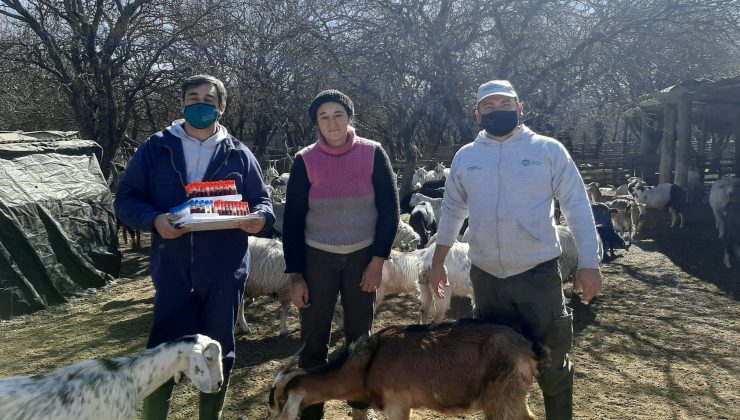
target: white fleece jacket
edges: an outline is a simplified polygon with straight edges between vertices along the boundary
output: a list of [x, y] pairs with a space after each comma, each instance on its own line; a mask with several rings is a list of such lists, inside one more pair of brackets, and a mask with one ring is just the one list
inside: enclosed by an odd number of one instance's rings
[[202, 181], [208, 166], [211, 161], [215, 151], [218, 146], [224, 139], [228, 137], [228, 132], [225, 127], [217, 123], [217, 130], [215, 134], [203, 142], [188, 135], [184, 128], [184, 119], [175, 120], [167, 129], [173, 134], [181, 139], [186, 166], [187, 178], [187, 183], [199, 182]]
[[554, 224], [554, 197], [559, 200], [561, 209], [574, 236], [579, 254], [579, 268], [599, 268], [599, 262], [596, 229], [585, 186], [578, 170], [564, 146], [554, 139], [537, 134], [522, 125], [512, 137], [502, 142], [489, 138], [482, 130], [474, 141], [464, 146], [456, 153], [446, 182], [437, 242], [442, 245], [452, 246], [465, 217], [469, 217], [470, 241], [469, 257], [472, 263], [496, 277], [505, 278], [521, 273], [545, 261], [558, 257], [561, 252]]

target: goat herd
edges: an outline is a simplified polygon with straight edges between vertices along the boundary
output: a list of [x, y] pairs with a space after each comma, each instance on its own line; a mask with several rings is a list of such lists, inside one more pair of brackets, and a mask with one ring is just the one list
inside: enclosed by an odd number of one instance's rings
[[[447, 168], [438, 163], [434, 171], [417, 170], [412, 183], [414, 190], [401, 200], [402, 216], [391, 256], [384, 265], [382, 280], [376, 296], [376, 309], [387, 295], [409, 293], [419, 296], [421, 325], [388, 327], [356, 342], [332, 368], [309, 372], [295, 367], [295, 355], [276, 376], [270, 394], [270, 407], [275, 418], [296, 419], [301, 407], [332, 399], [354, 401], [356, 406], [382, 408], [388, 419], [408, 419], [411, 409], [421, 407], [449, 414], [482, 410], [487, 418], [518, 419], [533, 417], [527, 405], [527, 395], [540, 365], [547, 362], [547, 352], [508, 328], [469, 320], [443, 323], [452, 295], [472, 298], [467, 238], [464, 229], [445, 260], [450, 285], [443, 299], [436, 299], [425, 281], [434, 249], [436, 222], [439, 218]], [[89, 360], [43, 375], [0, 379], [0, 418], [16, 419], [35, 418], [74, 419], [93, 418], [135, 419], [137, 403], [168, 379], [186, 375], [201, 392], [215, 392], [222, 386], [221, 349], [218, 343], [204, 336], [186, 336], [133, 356], [107, 360]], [[686, 198], [685, 190], [673, 184], [646, 185], [641, 179], [631, 178], [624, 186], [600, 188], [595, 182], [586, 186], [604, 253], [614, 257], [614, 249], [628, 249], [643, 227], [646, 208], [669, 208], [671, 227], [683, 227]], [[270, 185], [276, 217], [275, 238], [250, 238], [252, 264], [244, 295], [245, 306], [261, 296], [278, 296], [281, 306], [280, 335], [288, 335], [287, 318], [291, 305], [288, 293], [290, 282], [284, 271], [282, 244], [279, 238], [282, 225], [286, 176], [269, 167], [264, 180]], [[740, 263], [740, 178], [728, 177], [714, 181], [708, 197], [720, 238], [724, 239], [724, 265], [729, 268], [735, 258]], [[579, 262], [571, 231], [556, 211], [555, 222], [562, 249], [559, 266], [564, 282], [574, 275]], [[426, 361], [445, 360], [448, 368], [422, 372], [401, 365], [412, 358], [421, 367]], [[250, 330], [242, 307], [237, 324], [244, 331]], [[404, 380], [389, 376], [387, 372], [404, 372]], [[339, 308], [334, 321], [342, 318]], [[454, 389], [443, 384], [456, 383]], [[482, 366], [495, 366], [494, 371]]]

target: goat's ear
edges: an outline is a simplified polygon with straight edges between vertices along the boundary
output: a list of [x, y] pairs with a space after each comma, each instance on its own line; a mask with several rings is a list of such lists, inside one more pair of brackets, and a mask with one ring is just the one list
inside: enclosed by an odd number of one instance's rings
[[216, 343], [209, 343], [203, 351], [203, 355], [208, 362], [215, 360], [221, 356], [220, 346]]
[[183, 372], [181, 371], [176, 371], [173, 377], [175, 384], [178, 384], [180, 381], [183, 374]]

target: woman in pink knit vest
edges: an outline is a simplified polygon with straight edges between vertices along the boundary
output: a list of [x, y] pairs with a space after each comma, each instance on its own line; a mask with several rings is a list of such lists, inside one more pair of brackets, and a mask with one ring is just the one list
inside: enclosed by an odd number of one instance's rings
[[[358, 136], [351, 124], [354, 111], [352, 100], [338, 90], [325, 90], [314, 98], [308, 110], [311, 120], [318, 125], [318, 140], [297, 153], [287, 187], [283, 237], [286, 272], [291, 274], [291, 300], [300, 309], [301, 327], [301, 340], [305, 345], [299, 357], [299, 367], [309, 368], [326, 363], [335, 303], [340, 296], [344, 312], [344, 333], [348, 344], [371, 332], [375, 292], [381, 281], [383, 261], [388, 258], [399, 221], [399, 202], [395, 179], [389, 159], [379, 143]], [[323, 404], [305, 408], [300, 416], [302, 420], [323, 418]]]

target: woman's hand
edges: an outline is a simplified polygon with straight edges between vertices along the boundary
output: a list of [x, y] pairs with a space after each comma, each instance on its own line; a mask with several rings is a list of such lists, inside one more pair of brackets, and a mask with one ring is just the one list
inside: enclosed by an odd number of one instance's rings
[[290, 276], [291, 280], [290, 295], [291, 300], [294, 305], [295, 306], [300, 309], [308, 308], [310, 305], [310, 299], [307, 284], [304, 279], [302, 273], [291, 273]]
[[374, 256], [364, 271], [360, 285], [361, 291], [369, 293], [374, 293], [380, 285], [382, 280], [382, 271], [384, 259], [380, 257]]

